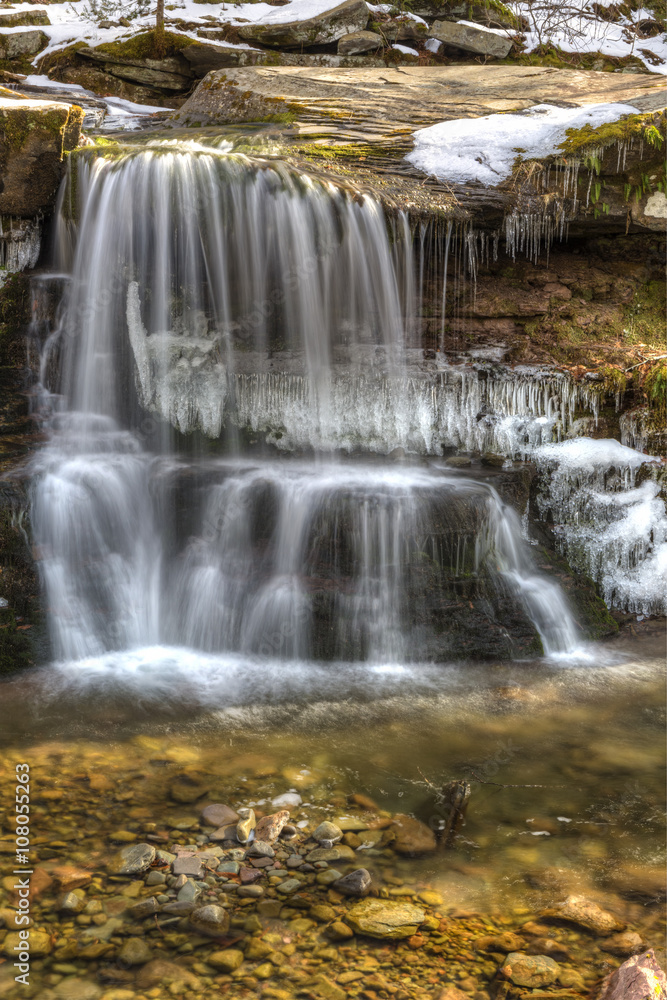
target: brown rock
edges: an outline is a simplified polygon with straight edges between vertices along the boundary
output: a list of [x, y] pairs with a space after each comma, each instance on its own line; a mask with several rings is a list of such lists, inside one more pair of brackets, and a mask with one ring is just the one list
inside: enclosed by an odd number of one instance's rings
[[52, 204], [62, 175], [65, 152], [73, 150], [79, 142], [83, 112], [79, 107], [53, 101], [2, 98], [0, 102], [0, 174], [4, 183], [0, 195], [0, 212], [26, 217], [34, 216]]
[[371, 798], [361, 793], [353, 793], [349, 798], [350, 803], [369, 811], [376, 812], [379, 808], [378, 804]]
[[564, 903], [546, 910], [541, 914], [541, 919], [555, 919], [575, 924], [588, 930], [599, 936], [606, 936], [625, 929], [625, 924], [619, 922], [615, 916], [609, 912], [602, 909], [597, 904], [582, 897], [570, 896]]
[[202, 810], [201, 815], [201, 820], [202, 824], [218, 828], [236, 824], [239, 818], [238, 814], [230, 807], [224, 804], [218, 803], [206, 805]]
[[513, 952], [509, 954], [500, 970], [501, 974], [517, 986], [536, 987], [550, 985], [557, 980], [560, 970], [558, 964], [547, 956], [529, 956], [525, 954]]
[[255, 830], [255, 835], [258, 840], [271, 843], [279, 837], [283, 829], [288, 822], [290, 817], [289, 810], [281, 810], [275, 813], [265, 816], [258, 820]]
[[448, 985], [440, 992], [435, 995], [435, 1000], [470, 1000], [469, 994], [463, 992], [454, 986]]
[[242, 884], [251, 884], [263, 877], [263, 871], [252, 868], [248, 868], [242, 867], [240, 870], [240, 878]]
[[641, 955], [630, 958], [606, 979], [598, 996], [597, 1000], [653, 1000], [664, 1000], [667, 995], [667, 977], [657, 962], [653, 951], [650, 950]]
[[137, 975], [136, 984], [139, 990], [148, 990], [160, 985], [175, 982], [184, 984], [191, 989], [196, 989], [199, 985], [199, 981], [195, 975], [186, 968], [175, 963], [160, 959], [156, 959], [143, 966]]
[[[66, 866], [62, 866], [52, 870], [51, 875], [57, 889], [65, 893], [88, 885], [92, 879], [91, 873], [74, 867]], [[32, 888], [32, 878], [31, 880], [31, 890]]]
[[395, 835], [392, 845], [393, 849], [402, 855], [419, 855], [434, 852], [437, 846], [434, 832], [423, 822], [407, 815], [397, 814], [391, 828]]
[[489, 935], [481, 937], [475, 940], [474, 946], [477, 951], [494, 952], [506, 952], [519, 951], [524, 947], [525, 943], [524, 939], [513, 933], [508, 931], [498, 935]]
[[563, 961], [572, 960], [572, 954], [566, 945], [552, 938], [547, 936], [533, 938], [525, 949], [527, 954], [536, 955], [547, 955], [557, 961]]
[[602, 951], [621, 957], [625, 957], [639, 953], [645, 947], [645, 943], [637, 932], [627, 931], [626, 932], [614, 935], [603, 942], [599, 946]]
[[170, 788], [169, 793], [172, 799], [183, 804], [188, 804], [196, 801], [207, 793], [208, 790], [199, 775], [183, 774], [177, 776]]

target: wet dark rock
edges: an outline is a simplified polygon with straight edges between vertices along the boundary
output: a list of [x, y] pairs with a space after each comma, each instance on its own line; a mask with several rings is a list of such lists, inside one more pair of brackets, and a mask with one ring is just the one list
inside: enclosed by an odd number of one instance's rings
[[186, 804], [194, 802], [205, 795], [208, 790], [199, 777], [194, 775], [183, 774], [178, 777], [170, 787], [169, 792], [171, 798], [180, 803]]
[[160, 905], [155, 897], [148, 897], [150, 898], [140, 901], [129, 908], [128, 913], [133, 919], [139, 920], [158, 912], [160, 909]]
[[354, 851], [344, 845], [339, 845], [329, 848], [318, 848], [311, 851], [306, 855], [306, 861], [311, 863], [324, 862], [328, 863], [349, 860], [354, 860], [355, 856]]
[[267, 842], [257, 839], [256, 838], [246, 852], [246, 857], [255, 858], [265, 858], [270, 859], [275, 857], [275, 851]]
[[167, 914], [188, 915], [195, 907], [195, 902], [192, 900], [182, 900], [178, 899], [164, 905], [161, 912]]
[[369, 890], [372, 882], [370, 874], [366, 869], [361, 868], [353, 871], [338, 879], [332, 883], [332, 888], [345, 895], [354, 896], [364, 896]]
[[[64, 167], [64, 155], [78, 145], [84, 111], [64, 103], [22, 100], [13, 101], [0, 111], [0, 172], [3, 178], [3, 187], [0, 193], [0, 212], [26, 217], [33, 217], [53, 204]], [[19, 34], [4, 35], [5, 55], [0, 51], [0, 58], [11, 58], [5, 53], [8, 46], [18, 44]], [[42, 32], [36, 31], [25, 35], [46, 37]]]
[[119, 961], [131, 966], [138, 965], [143, 965], [150, 961], [153, 957], [152, 952], [147, 943], [141, 938], [130, 938], [122, 945], [118, 954]]
[[403, 814], [397, 814], [390, 829], [395, 836], [391, 844], [394, 850], [401, 854], [408, 855], [420, 855], [430, 853], [436, 850], [436, 836], [429, 826], [417, 819]]
[[211, 904], [196, 909], [191, 912], [189, 919], [191, 926], [200, 933], [210, 937], [221, 937], [225, 935], [229, 929], [230, 923], [230, 915], [222, 906]]
[[547, 936], [532, 939], [526, 947], [519, 946], [528, 954], [535, 955], [546, 955], [557, 961], [571, 961], [573, 958], [571, 951], [565, 944]]
[[313, 834], [313, 838], [324, 847], [328, 848], [341, 839], [343, 835], [343, 831], [337, 826], [329, 821], [325, 821], [318, 825]]
[[239, 842], [237, 836], [237, 826], [235, 822], [233, 824], [221, 827], [210, 833], [209, 838], [210, 841], [223, 843], [228, 842], [232, 842], [237, 846]]
[[136, 985], [141, 990], [149, 990], [161, 984], [178, 983], [183, 983], [190, 989], [196, 989], [199, 985], [199, 980], [191, 971], [183, 966], [160, 958], [152, 961], [145, 965], [137, 974]]
[[242, 884], [249, 884], [254, 882], [261, 878], [263, 873], [261, 871], [251, 868], [247, 868], [241, 867], [239, 873]]
[[75, 890], [65, 894], [58, 902], [58, 908], [61, 912], [75, 914], [81, 913], [86, 904], [85, 894], [79, 890]]
[[115, 875], [132, 875], [139, 874], [147, 870], [155, 859], [156, 851], [154, 847], [147, 843], [139, 843], [127, 847], [118, 852], [109, 863], [109, 873]]

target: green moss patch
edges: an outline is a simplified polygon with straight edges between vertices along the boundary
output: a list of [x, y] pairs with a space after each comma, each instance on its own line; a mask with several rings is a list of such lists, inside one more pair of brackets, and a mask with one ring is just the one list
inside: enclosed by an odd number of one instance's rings
[[166, 31], [161, 33], [153, 30], [132, 37], [124, 41], [107, 42], [95, 47], [97, 52], [101, 52], [124, 59], [160, 59], [175, 55], [182, 49], [194, 43], [189, 37]]
[[565, 156], [585, 156], [588, 151], [596, 149], [603, 149], [618, 142], [625, 143], [633, 141], [646, 144], [649, 153], [653, 150], [659, 150], [664, 146], [667, 135], [667, 116], [664, 111], [644, 114], [626, 115], [616, 121], [602, 124], [596, 127], [587, 124], [579, 129], [566, 129], [567, 138], [559, 146]]

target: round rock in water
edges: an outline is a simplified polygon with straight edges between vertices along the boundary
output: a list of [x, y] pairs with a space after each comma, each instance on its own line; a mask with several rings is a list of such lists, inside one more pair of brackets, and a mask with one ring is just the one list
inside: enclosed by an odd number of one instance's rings
[[425, 918], [425, 911], [414, 904], [376, 899], [366, 899], [355, 905], [346, 915], [345, 919], [357, 932], [373, 937], [389, 939], [398, 939], [412, 937]]
[[148, 869], [156, 857], [156, 849], [148, 843], [139, 843], [124, 848], [113, 857], [109, 865], [109, 874], [120, 875], [132, 875], [141, 873]]
[[198, 933], [211, 937], [221, 937], [225, 936], [229, 929], [230, 923], [230, 917], [228, 912], [222, 907], [218, 905], [212, 904], [195, 909], [190, 915], [190, 923]]
[[323, 821], [316, 829], [313, 834], [313, 838], [317, 841], [324, 847], [330, 847], [342, 838], [343, 832], [338, 826], [328, 821]]
[[239, 815], [230, 807], [224, 804], [219, 803], [215, 803], [204, 807], [201, 813], [201, 820], [202, 824], [219, 828], [238, 823]]
[[559, 965], [552, 959], [544, 955], [532, 956], [521, 953], [514, 952], [507, 955], [505, 962], [500, 971], [508, 979], [515, 985], [529, 987], [538, 987], [550, 985], [556, 982], [560, 971]]
[[128, 939], [122, 946], [118, 954], [118, 958], [119, 962], [129, 965], [141, 965], [145, 964], [153, 958], [151, 950], [143, 939], [136, 937]]
[[370, 874], [366, 869], [361, 868], [353, 871], [338, 879], [332, 883], [332, 888], [341, 893], [352, 896], [363, 896], [369, 891], [372, 880]]
[[248, 849], [246, 853], [247, 857], [263, 858], [272, 859], [275, 855], [275, 851], [267, 842], [256, 839]]

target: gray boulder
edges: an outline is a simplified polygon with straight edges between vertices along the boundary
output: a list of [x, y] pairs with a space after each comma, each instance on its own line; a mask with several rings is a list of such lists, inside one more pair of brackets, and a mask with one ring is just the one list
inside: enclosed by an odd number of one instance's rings
[[258, 42], [269, 47], [299, 48], [332, 43], [347, 34], [364, 29], [368, 23], [369, 13], [365, 0], [344, 0], [346, 1], [311, 18], [299, 21], [264, 23], [243, 25], [237, 29], [239, 36], [245, 40]]
[[11, 59], [34, 56], [48, 45], [49, 39], [45, 33], [39, 30], [29, 30], [27, 31], [0, 35], [0, 58]]
[[513, 43], [511, 39], [497, 34], [492, 30], [480, 25], [474, 25], [467, 23], [444, 21], [436, 21], [430, 29], [429, 36], [449, 45], [471, 53], [498, 58], [504, 58], [509, 54]]
[[350, 56], [359, 55], [382, 48], [384, 44], [382, 37], [374, 31], [362, 30], [343, 35], [338, 41], [337, 51], [339, 56]]

